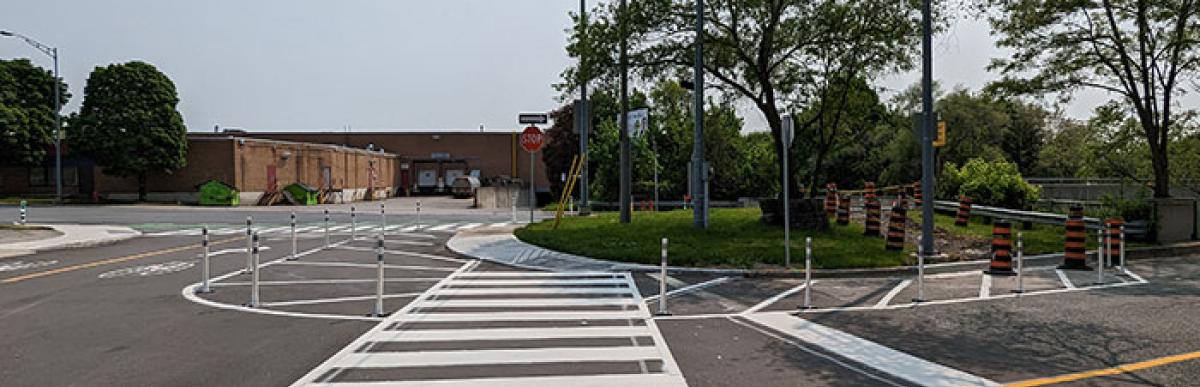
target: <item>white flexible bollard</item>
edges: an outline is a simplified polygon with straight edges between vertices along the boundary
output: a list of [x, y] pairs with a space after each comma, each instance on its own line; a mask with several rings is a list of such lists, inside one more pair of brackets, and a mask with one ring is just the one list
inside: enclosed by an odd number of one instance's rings
[[421, 226], [421, 201], [417, 199], [416, 204], [416, 220], [417, 226]]
[[383, 308], [383, 299], [385, 283], [384, 246], [384, 240], [382, 236], [380, 236], [377, 243], [377, 268], [376, 291], [374, 310], [374, 316], [381, 317], [384, 315]]
[[254, 270], [253, 259], [253, 252], [252, 252], [254, 244], [253, 237], [254, 234], [253, 229], [253, 221], [251, 216], [247, 216], [246, 225], [246, 243], [247, 263], [245, 273], [250, 273]]
[[802, 309], [811, 309], [813, 308], [811, 300], [812, 278], [811, 279], [812, 267], [812, 237], [806, 237], [805, 254], [805, 280], [804, 297]]
[[1106, 239], [1105, 232], [1102, 226], [1098, 234], [1099, 247], [1097, 253], [1097, 268], [1096, 266], [1097, 280], [1094, 285], [1104, 285], [1104, 280], [1103, 273], [1105, 261]]
[[27, 200], [21, 200], [20, 205], [19, 224], [23, 226], [27, 224]]
[[350, 227], [351, 235], [351, 240], [357, 240], [356, 231], [356, 218], [355, 207], [351, 205], [350, 210], [350, 219], [351, 223]]
[[1024, 268], [1023, 261], [1023, 233], [1018, 233], [1017, 238], [1017, 244], [1016, 246], [1017, 250], [1016, 254], [1017, 264], [1017, 276], [1018, 288], [1013, 292], [1020, 294], [1025, 292], [1024, 285], [1024, 276], [1023, 272]]
[[380, 213], [381, 225], [379, 231], [380, 238], [383, 239], [386, 234], [386, 229], [387, 225], [386, 218], [386, 211], [384, 203], [380, 203]]
[[330, 244], [329, 215], [329, 210], [325, 208], [324, 213], [324, 248], [329, 248]]
[[297, 227], [296, 215], [294, 211], [290, 215], [291, 246], [291, 254], [288, 260], [293, 261], [298, 259]]
[[205, 225], [202, 229], [202, 278], [201, 287], [197, 293], [211, 293], [210, 276], [210, 257], [209, 234], [208, 229]]
[[1126, 267], [1126, 241], [1125, 226], [1121, 225], [1119, 229], [1119, 241], [1120, 245], [1119, 258], [1120, 269], [1122, 274], [1128, 274]]
[[925, 287], [924, 281], [925, 277], [924, 271], [925, 267], [924, 259], [925, 257], [923, 246], [924, 234], [918, 236], [918, 249], [917, 253], [918, 257], [918, 276], [917, 280], [918, 284], [918, 288], [917, 297], [912, 301], [917, 303], [926, 302], [924, 293]]
[[260, 274], [259, 265], [260, 261], [259, 250], [259, 236], [257, 232], [253, 234], [252, 262], [254, 269], [251, 273], [251, 295], [248, 307], [255, 308], [259, 306], [259, 300]]
[[663, 316], [670, 315], [667, 308], [667, 284], [666, 284], [668, 273], [668, 238], [662, 238], [661, 243], [661, 257], [660, 280], [660, 295], [658, 301], [658, 310], [655, 315]]

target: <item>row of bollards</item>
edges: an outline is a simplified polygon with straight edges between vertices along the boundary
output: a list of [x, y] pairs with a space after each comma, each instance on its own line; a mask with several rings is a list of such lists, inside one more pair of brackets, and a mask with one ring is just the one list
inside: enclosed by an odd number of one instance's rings
[[[253, 308], [261, 307], [260, 288], [261, 246], [260, 235], [254, 228], [253, 217], [246, 216], [247, 265], [243, 272], [251, 275], [251, 283], [250, 300], [244, 305]], [[385, 284], [385, 240], [387, 228], [386, 217], [386, 204], [380, 203], [381, 224], [377, 238], [376, 252], [377, 258], [377, 268], [375, 303], [371, 316], [381, 317], [385, 315], [383, 307]], [[212, 293], [210, 254], [211, 256], [209, 230], [207, 226], [201, 228], [202, 263], [202, 280], [196, 293]], [[291, 211], [289, 224], [291, 236], [291, 252], [285, 259], [291, 261], [299, 259], [297, 215]], [[327, 249], [331, 247], [330, 238], [330, 212], [326, 208], [323, 212], [324, 243], [323, 248]], [[351, 221], [351, 240], [355, 240], [357, 223], [355, 208], [351, 207], [350, 213]], [[418, 200], [416, 210], [418, 224], [420, 224], [421, 205]], [[25, 214], [22, 207], [22, 221]], [[666, 258], [664, 254], [664, 266]]]

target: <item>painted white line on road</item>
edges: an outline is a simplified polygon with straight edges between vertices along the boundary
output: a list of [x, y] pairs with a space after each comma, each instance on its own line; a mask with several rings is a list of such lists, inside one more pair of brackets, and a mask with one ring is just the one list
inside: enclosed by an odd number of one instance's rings
[[731, 316], [724, 316], [730, 321], [742, 326], [779, 341], [786, 343], [811, 355], [819, 357], [844, 368], [858, 373], [862, 375], [888, 385], [899, 387], [904, 387], [893, 381], [882, 378], [875, 374], [862, 369], [856, 364], [849, 364], [837, 358], [807, 347], [790, 338], [784, 337], [772, 331], [761, 328], [754, 324], [744, 322]]
[[882, 308], [888, 306], [893, 299], [914, 281], [912, 280], [903, 280], [880, 299], [875, 306], [875, 308]]
[[456, 231], [462, 231], [474, 229], [484, 225], [483, 223], [469, 223], [455, 228]]
[[[462, 259], [445, 256], [395, 250], [384, 250], [385, 254], [409, 256], [449, 262], [457, 264], [462, 262]], [[376, 252], [374, 248], [357, 247], [349, 246], [341, 246], [340, 249], [355, 251]]]
[[[668, 298], [701, 290], [727, 282], [732, 279], [729, 277], [721, 277], [703, 282], [690, 285], [672, 290], [666, 293]], [[647, 302], [653, 302], [660, 298], [660, 295], [654, 295], [643, 299]]]
[[631, 296], [632, 290], [625, 287], [516, 287], [514, 288], [446, 288], [436, 293], [437, 297], [450, 296], [506, 295], [543, 295], [566, 294], [622, 295]]
[[[755, 313], [777, 302], [782, 299], [802, 291], [808, 284], [802, 284], [800, 285], [778, 294], [742, 312], [743, 315], [748, 314]], [[810, 282], [815, 285], [818, 281], [814, 280]]]
[[314, 387], [540, 387], [544, 386], [549, 387], [569, 386], [574, 387], [610, 387], [614, 386], [629, 387], [687, 387], [683, 379], [675, 375], [659, 374], [597, 374], [599, 375], [544, 376], [434, 380], [397, 381], [379, 382], [354, 382], [320, 383], [308, 385]]
[[503, 299], [467, 299], [435, 300], [420, 302], [417, 307], [424, 309], [431, 308], [521, 308], [587, 306], [632, 306], [634, 301], [630, 298], [505, 298]]
[[989, 298], [991, 293], [992, 281], [992, 275], [984, 274], [983, 273], [979, 290], [979, 298], [984, 299]]
[[825, 350], [842, 357], [873, 368], [921, 386], [941, 387], [978, 386], [997, 386], [993, 381], [919, 358], [852, 335], [841, 331], [781, 312], [744, 315], [744, 318]]
[[1063, 270], [1056, 269], [1055, 272], [1058, 277], [1066, 289], [1072, 289], [1076, 288]]
[[1137, 274], [1127, 268], [1126, 270], [1126, 274], [1137, 281], [1139, 283], [1144, 284], [1149, 283], [1149, 282]]
[[382, 352], [350, 353], [333, 366], [340, 368], [350, 367], [357, 368], [424, 367], [478, 365], [529, 364], [567, 362], [606, 362], [652, 360], [659, 360], [659, 351], [653, 347], [628, 346], [624, 347], [539, 348], [535, 349], [473, 350], [468, 352], [456, 350], [448, 351]]
[[464, 263], [458, 270], [435, 284], [411, 302], [387, 318], [374, 318], [381, 322], [359, 337], [325, 361], [294, 382], [291, 386], [296, 387], [305, 386], [315, 382], [319, 378], [327, 374], [342, 358], [351, 354], [370, 341], [371, 337], [378, 334], [397, 321], [403, 321], [400, 317], [405, 315], [414, 308], [416, 303], [428, 298], [435, 291], [456, 275], [472, 269], [480, 263], [476, 260]]
[[[377, 268], [377, 264], [338, 262], [321, 262], [299, 261], [286, 261], [277, 264], [287, 265], [308, 266], [335, 267], [358, 268], [366, 268], [373, 269]], [[402, 265], [385, 265], [385, 269], [395, 269], [425, 271], [432, 271], [453, 272], [457, 269], [445, 267], [422, 266]]]
[[649, 317], [649, 313], [636, 310], [627, 310], [625, 311], [540, 311], [518, 312], [468, 313], [443, 313], [415, 314], [399, 316], [397, 320], [411, 322], [479, 322], [530, 321], [565, 321], [586, 320], [590, 321], [611, 320], [637, 320]]
[[608, 278], [602, 279], [514, 279], [510, 280], [506, 279], [477, 279], [453, 280], [448, 284], [450, 288], [473, 286], [551, 286], [574, 285], [622, 285], [626, 283], [624, 279]]
[[434, 329], [387, 331], [380, 335], [373, 338], [374, 341], [404, 342], [425, 341], [475, 341], [508, 340], [566, 339], [643, 337], [651, 335], [645, 326], [593, 327], [582, 326], [566, 328], [502, 328], [480, 329]]
[[[925, 306], [954, 304], [997, 300], [1011, 298], [1024, 297], [1096, 290], [1129, 286], [1142, 285], [1146, 283], [1134, 282], [1125, 282], [1079, 288], [1061, 288], [1019, 293], [993, 295], [985, 299], [974, 297], [965, 298], [927, 301], [920, 303], [913, 303], [893, 305], [883, 308], [888, 310], [895, 309], [913, 308]], [[852, 311], [880, 310], [880, 308], [870, 307], [835, 307], [819, 309], [805, 310], [799, 312], [804, 314]]]
[[426, 229], [426, 231], [447, 231], [451, 228], [455, 227], [458, 223], [448, 223], [432, 227]]
[[[299, 285], [335, 285], [365, 283], [375, 283], [377, 279], [315, 279], [311, 280], [266, 281], [259, 281], [260, 286], [276, 286]], [[384, 282], [395, 283], [434, 282], [440, 281], [443, 278], [388, 278]], [[212, 287], [250, 286], [251, 282], [237, 282], [221, 281], [223, 282], [211, 283]]]
[[[360, 301], [371, 300], [376, 299], [376, 295], [367, 295], [365, 296], [358, 296], [331, 298], [303, 300], [298, 300], [271, 302], [264, 302], [261, 306], [268, 307], [276, 307], [333, 303]], [[403, 293], [401, 294], [386, 294], [382, 297], [386, 299], [403, 298], [414, 298], [422, 293]]]
[[622, 278], [622, 274], [606, 272], [473, 272], [469, 273], [463, 273], [455, 277], [455, 279], [472, 278], [489, 278], [493, 277], [500, 278], [536, 278], [559, 277], [568, 277], [566, 278], [581, 277]]

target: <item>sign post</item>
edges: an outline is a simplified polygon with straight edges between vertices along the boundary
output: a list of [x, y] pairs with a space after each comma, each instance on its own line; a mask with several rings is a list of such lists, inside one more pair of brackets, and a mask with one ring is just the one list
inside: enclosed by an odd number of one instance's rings
[[534, 176], [535, 170], [535, 157], [537, 153], [544, 145], [545, 138], [544, 133], [541, 129], [534, 125], [527, 126], [520, 136], [520, 143], [523, 149], [527, 151], [530, 155], [530, 171], [529, 175], [530, 193], [530, 224], [534, 223], [534, 213], [536, 205], [536, 201], [535, 180]]
[[[783, 200], [782, 204], [784, 224], [785, 250], [785, 268], [790, 268], [791, 259], [790, 256], [790, 209], [789, 186], [789, 149], [792, 142], [794, 124], [791, 115], [786, 115], [783, 117], [782, 140], [783, 144], [782, 155], [782, 164], [783, 168], [782, 175], [782, 196]], [[808, 275], [806, 267], [806, 276]]]

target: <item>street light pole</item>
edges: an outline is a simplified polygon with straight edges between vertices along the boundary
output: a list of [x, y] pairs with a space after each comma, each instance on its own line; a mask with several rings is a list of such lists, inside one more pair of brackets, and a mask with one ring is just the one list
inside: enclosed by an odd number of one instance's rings
[[[933, 82], [932, 43], [932, 0], [923, 0], [922, 16], [923, 30], [922, 42], [923, 52], [922, 106], [923, 115], [920, 135], [922, 156], [922, 180], [921, 189], [927, 193], [934, 192], [935, 188], [932, 134], [934, 129]], [[922, 235], [921, 246], [925, 254], [936, 254], [934, 239], [934, 201], [931, 195], [926, 194], [922, 206]]]
[[[580, 87], [580, 103], [576, 112], [580, 146], [580, 156], [583, 163], [579, 177], [580, 191], [580, 215], [590, 215], [590, 207], [588, 169], [588, 144], [590, 120], [590, 106], [588, 102], [588, 87], [589, 79], [587, 73], [587, 65], [584, 55], [586, 49], [580, 51], [579, 65]], [[580, 0], [580, 45], [587, 45], [587, 15], [586, 0]]]
[[703, 139], [704, 123], [704, 73], [703, 38], [705, 6], [703, 0], [696, 0], [695, 60], [693, 72], [694, 124], [694, 137], [692, 161], [692, 190], [691, 194], [694, 203], [693, 212], [694, 227], [704, 229], [708, 228], [709, 204], [709, 199], [707, 195], [706, 184], [708, 171], [705, 164]]
[[628, 118], [629, 105], [628, 96], [627, 31], [627, 19], [625, 14], [627, 10], [627, 0], [621, 0], [617, 17], [621, 36], [620, 47], [620, 58], [621, 76], [620, 83], [621, 105], [621, 113], [619, 121], [620, 133], [620, 178], [619, 187], [620, 223], [626, 224], [631, 223], [631, 187], [632, 183], [631, 148], [629, 135]]
[[54, 79], [53, 88], [55, 126], [54, 130], [55, 162], [55, 172], [56, 190], [55, 203], [61, 204], [62, 198], [62, 176], [61, 143], [61, 104], [59, 74], [58, 52], [57, 48], [48, 46], [26, 36], [9, 31], [0, 30], [0, 36], [19, 38], [31, 46], [49, 56], [53, 59], [53, 75]]

